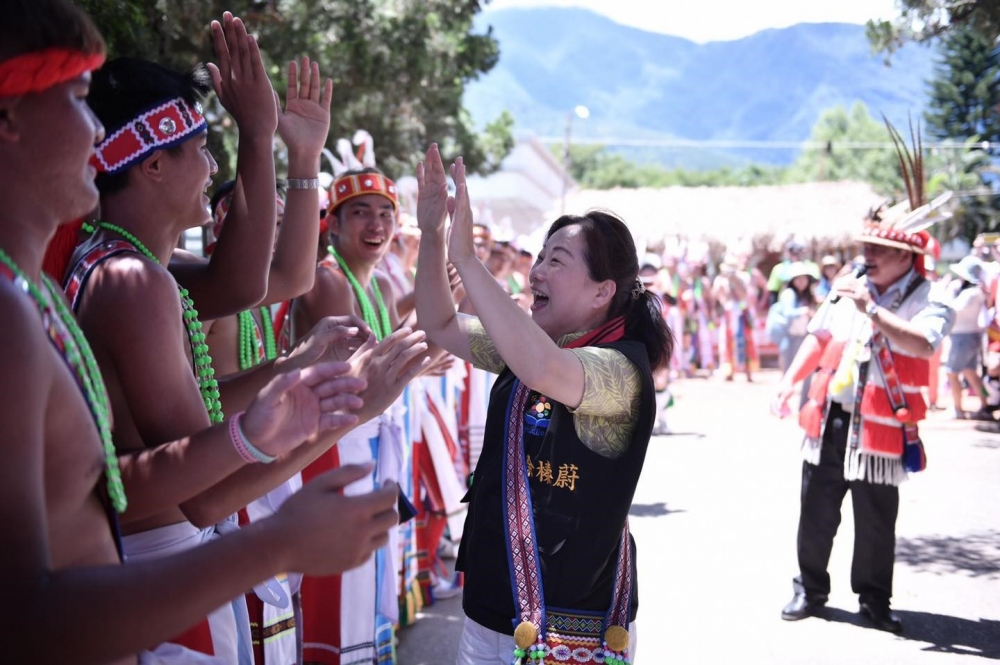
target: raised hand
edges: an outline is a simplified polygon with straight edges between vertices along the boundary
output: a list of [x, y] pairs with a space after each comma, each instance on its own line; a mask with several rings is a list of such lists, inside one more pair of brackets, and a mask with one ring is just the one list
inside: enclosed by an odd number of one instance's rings
[[242, 20], [225, 11], [222, 24], [214, 20], [211, 25], [212, 35], [218, 64], [208, 63], [208, 67], [216, 94], [223, 106], [235, 120], [241, 135], [268, 138], [272, 137], [277, 126], [277, 107], [275, 93], [266, 74], [256, 39], [248, 34]]
[[293, 449], [320, 431], [351, 426], [358, 422], [358, 416], [351, 412], [363, 407], [363, 401], [357, 394], [367, 386], [364, 379], [348, 375], [352, 367], [347, 363], [334, 361], [315, 365], [305, 369], [280, 374], [265, 386], [250, 405], [243, 417], [241, 425], [243, 432], [253, 445], [268, 455], [279, 456]]
[[327, 137], [331, 121], [330, 112], [333, 88], [332, 80], [327, 78], [324, 83], [320, 75], [318, 62], [310, 62], [309, 57], [303, 57], [300, 65], [294, 61], [289, 62], [285, 107], [283, 111], [279, 111], [277, 129], [279, 135], [287, 146], [291, 156], [299, 156], [314, 157], [317, 162]]
[[357, 316], [323, 317], [294, 348], [283, 366], [285, 370], [301, 369], [320, 362], [331, 360], [348, 360], [371, 334], [367, 324]]
[[349, 361], [352, 366], [350, 375], [365, 379], [368, 387], [359, 394], [364, 401], [364, 407], [358, 412], [361, 419], [366, 420], [377, 416], [392, 404], [409, 382], [421, 373], [431, 363], [427, 355], [426, 333], [405, 327], [396, 331], [377, 344], [373, 335]]
[[451, 174], [456, 186], [456, 190], [452, 211], [452, 221], [448, 244], [448, 260], [453, 264], [458, 266], [465, 261], [471, 259], [477, 260], [473, 238], [473, 214], [467, 188], [465, 166], [462, 157], [458, 157], [456, 161], [451, 167]]
[[417, 206], [417, 221], [422, 233], [443, 233], [449, 200], [447, 182], [443, 165], [437, 143], [433, 143], [427, 151], [424, 161], [417, 164], [418, 197]]
[[389, 483], [371, 493], [353, 496], [344, 496], [341, 491], [348, 485], [370, 474], [373, 466], [369, 463], [365, 465], [346, 465], [316, 477], [286, 501], [274, 516], [266, 520], [281, 534], [275, 540], [285, 546], [285, 565], [283, 569], [318, 576], [339, 574], [363, 564], [373, 552], [387, 543], [389, 530], [397, 524], [399, 518], [395, 509], [399, 490], [397, 485]]

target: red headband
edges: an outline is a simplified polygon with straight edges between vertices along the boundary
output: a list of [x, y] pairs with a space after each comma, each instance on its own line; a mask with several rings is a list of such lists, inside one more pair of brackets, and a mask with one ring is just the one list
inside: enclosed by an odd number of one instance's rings
[[51, 87], [71, 80], [86, 72], [99, 68], [106, 58], [103, 53], [86, 54], [79, 51], [62, 48], [50, 48], [16, 56], [0, 63], [0, 97], [17, 96], [41, 92]]
[[380, 195], [392, 202], [394, 209], [398, 208], [398, 198], [395, 183], [380, 173], [363, 173], [355, 175], [346, 175], [339, 178], [334, 182], [330, 190], [331, 200], [329, 208], [329, 213], [333, 212], [336, 208], [348, 200], [365, 195]]
[[162, 102], [140, 114], [110, 135], [97, 148], [90, 162], [98, 171], [111, 174], [119, 172], [150, 155], [153, 151], [174, 146], [208, 129], [201, 103], [188, 104], [181, 96], [168, 101]]

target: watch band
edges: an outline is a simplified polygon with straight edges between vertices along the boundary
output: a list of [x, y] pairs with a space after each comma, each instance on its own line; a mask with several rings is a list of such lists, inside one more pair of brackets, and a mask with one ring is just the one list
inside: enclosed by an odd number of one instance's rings
[[289, 190], [317, 190], [319, 187], [319, 178], [288, 178], [286, 181]]
[[869, 318], [873, 318], [877, 312], [879, 306], [873, 301], [867, 304], [865, 311], [866, 316]]

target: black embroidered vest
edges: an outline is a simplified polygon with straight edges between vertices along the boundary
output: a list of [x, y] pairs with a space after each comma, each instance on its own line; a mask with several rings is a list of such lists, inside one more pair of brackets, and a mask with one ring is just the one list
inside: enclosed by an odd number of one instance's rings
[[[618, 459], [608, 459], [588, 449], [576, 434], [572, 414], [562, 405], [532, 392], [525, 421], [525, 449], [527, 453], [535, 524], [546, 607], [606, 612], [610, 605], [620, 538], [640, 474], [655, 416], [653, 380], [644, 345], [625, 339], [598, 346], [616, 349], [637, 366], [641, 375], [641, 407], [628, 450]], [[483, 450], [473, 477], [473, 483], [465, 499], [469, 505], [457, 566], [465, 574], [463, 606], [467, 617], [492, 630], [512, 635], [516, 616], [508, 566], [501, 484], [508, 405], [516, 377], [506, 368], [495, 383], [490, 396]], [[638, 604], [635, 568], [635, 543], [632, 539], [633, 584], [630, 620], [634, 620]]]

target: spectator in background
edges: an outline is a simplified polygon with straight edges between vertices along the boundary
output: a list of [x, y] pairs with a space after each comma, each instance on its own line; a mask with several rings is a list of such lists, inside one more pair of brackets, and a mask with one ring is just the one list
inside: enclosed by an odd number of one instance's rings
[[792, 240], [786, 246], [785, 259], [773, 268], [767, 281], [767, 288], [770, 294], [770, 301], [772, 305], [777, 302], [781, 290], [789, 280], [788, 269], [794, 263], [801, 262], [808, 268], [814, 279], [819, 280], [819, 267], [812, 261], [805, 258], [805, 246], [799, 240]]
[[984, 271], [981, 260], [974, 255], [969, 255], [950, 268], [957, 277], [949, 287], [951, 299], [949, 304], [956, 311], [956, 319], [949, 338], [949, 347], [945, 365], [954, 402], [955, 418], [964, 419], [969, 415], [962, 407], [962, 377], [982, 401], [983, 395], [983, 385], [979, 375], [983, 337], [986, 328], [984, 315], [985, 297], [982, 287]]
[[799, 262], [790, 265], [787, 272], [789, 279], [785, 288], [780, 294], [778, 300], [769, 310], [766, 323], [766, 330], [770, 338], [779, 348], [779, 360], [782, 373], [786, 372], [807, 334], [807, 326], [817, 308], [817, 298], [814, 292], [817, 283], [814, 277], [804, 263]]
[[827, 255], [822, 258], [820, 265], [820, 275], [819, 280], [815, 287], [815, 295], [817, 300], [821, 301], [825, 299], [831, 290], [831, 285], [841, 269], [841, 263], [834, 255]]

